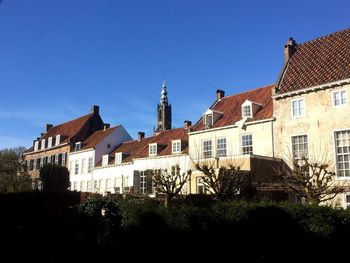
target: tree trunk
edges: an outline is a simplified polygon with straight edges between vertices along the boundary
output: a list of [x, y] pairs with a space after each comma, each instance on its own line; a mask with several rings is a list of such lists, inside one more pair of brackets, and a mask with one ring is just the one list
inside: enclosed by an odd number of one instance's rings
[[164, 202], [165, 208], [169, 208], [170, 206], [171, 198], [167, 195], [166, 197], [165, 195], [165, 199]]

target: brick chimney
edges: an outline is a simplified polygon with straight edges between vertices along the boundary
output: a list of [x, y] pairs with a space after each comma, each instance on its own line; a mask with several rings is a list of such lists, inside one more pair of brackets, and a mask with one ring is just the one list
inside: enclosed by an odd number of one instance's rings
[[104, 131], [105, 131], [110, 128], [110, 124], [108, 123], [104, 123]]
[[46, 132], [51, 128], [54, 126], [51, 124], [46, 124], [45, 131]]
[[91, 108], [91, 113], [94, 114], [98, 115], [99, 113], [99, 106], [95, 105], [94, 104]]
[[220, 99], [224, 98], [225, 94], [225, 91], [221, 90], [218, 89], [216, 92], [216, 99], [218, 100], [222, 100]]
[[185, 120], [184, 123], [184, 127], [185, 129], [189, 129], [191, 127], [192, 123], [191, 121]]
[[292, 37], [290, 37], [284, 47], [284, 63], [287, 63], [288, 61], [295, 52], [297, 47], [297, 43], [295, 41]]
[[141, 141], [143, 138], [144, 140], [145, 134], [144, 132], [138, 132], [138, 141]]

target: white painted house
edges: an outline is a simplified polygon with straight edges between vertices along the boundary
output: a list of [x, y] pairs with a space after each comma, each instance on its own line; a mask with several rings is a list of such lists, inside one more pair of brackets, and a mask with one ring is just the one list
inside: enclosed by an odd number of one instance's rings
[[190, 162], [188, 154], [188, 134], [189, 122], [185, 122], [185, 127], [176, 129], [162, 131], [158, 132], [152, 137], [144, 138], [144, 133], [139, 133], [138, 140], [125, 142], [115, 149], [112, 153], [102, 156], [102, 159], [93, 170], [94, 191], [103, 194], [108, 192], [113, 193], [130, 193], [130, 192], [150, 195], [154, 194], [153, 188], [150, 176], [146, 171], [163, 170], [170, 172], [186, 172], [190, 167]]
[[109, 153], [123, 142], [132, 139], [123, 126], [118, 126], [110, 128], [105, 124], [104, 129], [95, 132], [85, 140], [81, 142], [77, 142], [75, 145], [75, 149], [70, 153], [68, 158], [69, 162], [68, 166], [70, 173], [71, 190], [75, 190], [83, 192], [90, 192], [94, 189], [93, 180], [93, 169], [97, 163], [101, 161], [103, 155]]

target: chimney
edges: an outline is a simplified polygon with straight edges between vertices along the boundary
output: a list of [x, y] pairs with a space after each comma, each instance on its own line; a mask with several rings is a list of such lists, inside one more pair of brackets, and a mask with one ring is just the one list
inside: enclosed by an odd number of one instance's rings
[[192, 123], [191, 121], [185, 120], [184, 123], [184, 127], [185, 129], [189, 129], [191, 127]]
[[110, 128], [110, 124], [108, 123], [104, 123], [104, 131], [105, 131]]
[[99, 113], [99, 106], [95, 105], [94, 104], [91, 108], [91, 113], [94, 114], [98, 115]]
[[144, 140], [145, 134], [144, 132], [138, 132], [138, 141], [141, 141], [143, 138]]
[[287, 63], [296, 50], [297, 44], [293, 38], [291, 36], [285, 45], [284, 48], [284, 63]]
[[225, 94], [225, 91], [221, 90], [218, 89], [216, 92], [216, 96], [217, 100], [222, 100], [220, 99], [224, 98]]
[[45, 131], [46, 132], [51, 128], [54, 126], [51, 124], [46, 124]]

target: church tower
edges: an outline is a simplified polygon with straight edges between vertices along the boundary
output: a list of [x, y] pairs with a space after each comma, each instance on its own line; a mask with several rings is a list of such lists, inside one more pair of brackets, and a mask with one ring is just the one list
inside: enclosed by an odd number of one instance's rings
[[156, 131], [160, 131], [167, 130], [171, 129], [172, 124], [171, 121], [171, 106], [172, 105], [168, 104], [168, 100], [165, 80], [164, 79], [162, 86], [162, 88], [160, 102], [157, 107], [157, 126]]

